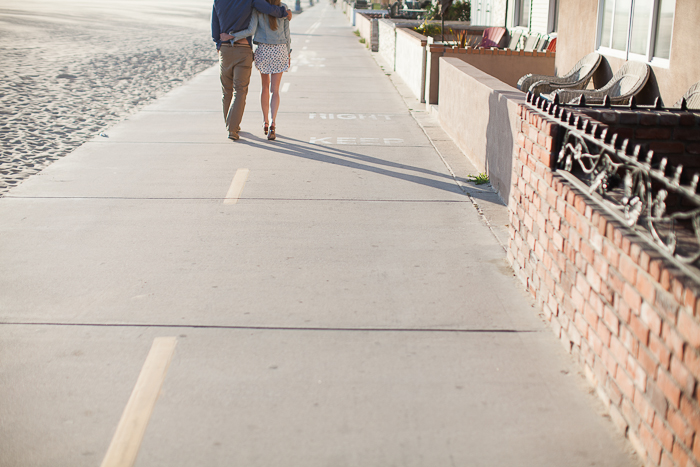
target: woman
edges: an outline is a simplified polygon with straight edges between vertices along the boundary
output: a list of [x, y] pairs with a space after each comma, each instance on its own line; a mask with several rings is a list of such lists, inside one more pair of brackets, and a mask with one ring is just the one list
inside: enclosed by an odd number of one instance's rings
[[[291, 38], [288, 19], [269, 16], [254, 9], [248, 29], [234, 33], [229, 33], [234, 37], [233, 42], [254, 35], [253, 43], [258, 44], [254, 54], [255, 67], [260, 71], [262, 80], [261, 105], [264, 117], [264, 133], [268, 135], [268, 140], [274, 140], [276, 136], [276, 118], [280, 103], [280, 86], [283, 72], [287, 71], [290, 65], [291, 43]], [[287, 6], [278, 0], [267, 0], [269, 4]], [[272, 119], [267, 121], [270, 113]], [[270, 99], [270, 90], [272, 94]]]

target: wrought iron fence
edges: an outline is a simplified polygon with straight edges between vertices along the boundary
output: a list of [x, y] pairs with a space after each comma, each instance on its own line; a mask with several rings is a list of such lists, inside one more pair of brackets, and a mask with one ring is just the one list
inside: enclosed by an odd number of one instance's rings
[[[571, 175], [577, 181], [580, 188], [596, 199], [619, 220], [681, 263], [694, 266], [693, 275], [697, 276], [700, 256], [700, 196], [697, 192], [700, 173], [684, 173], [683, 165], [672, 166], [665, 157], [660, 157], [638, 145], [632, 146], [629, 140], [620, 138], [605, 126], [575, 111], [575, 106], [564, 106], [528, 94], [528, 102], [532, 107], [553, 117], [564, 130], [555, 169]], [[664, 109], [668, 111], [682, 112], [686, 109]], [[636, 103], [631, 104], [623, 109], [636, 108]], [[658, 102], [653, 108], [659, 110]]]

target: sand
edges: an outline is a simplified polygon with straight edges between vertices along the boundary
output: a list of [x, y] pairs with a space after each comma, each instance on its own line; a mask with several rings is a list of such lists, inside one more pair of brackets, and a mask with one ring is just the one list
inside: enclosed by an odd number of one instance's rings
[[143, 106], [217, 63], [215, 46], [210, 36], [211, 0], [20, 0], [3, 0], [0, 4], [0, 196], [29, 177]]

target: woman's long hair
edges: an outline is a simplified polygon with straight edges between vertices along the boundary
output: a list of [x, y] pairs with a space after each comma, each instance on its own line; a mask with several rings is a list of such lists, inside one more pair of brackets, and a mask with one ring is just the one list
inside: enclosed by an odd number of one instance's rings
[[[276, 31], [278, 26], [277, 18], [269, 15], [268, 16], [270, 28], [271, 30]], [[281, 2], [281, 0], [265, 0], [272, 5], [279, 6]]]

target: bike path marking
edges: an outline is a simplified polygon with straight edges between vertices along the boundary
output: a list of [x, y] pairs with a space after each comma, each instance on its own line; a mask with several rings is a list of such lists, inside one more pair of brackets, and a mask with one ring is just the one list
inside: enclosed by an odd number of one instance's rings
[[177, 337], [159, 337], [154, 339], [152, 346], [140, 373], [135, 386], [125, 408], [107, 452], [100, 467], [130, 467], [134, 465], [146, 429], [160, 392], [177, 344]]
[[249, 175], [249, 169], [238, 169], [232, 181], [223, 203], [226, 204], [236, 204], [243, 190]]

